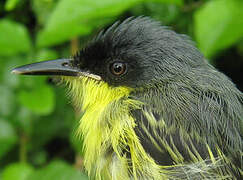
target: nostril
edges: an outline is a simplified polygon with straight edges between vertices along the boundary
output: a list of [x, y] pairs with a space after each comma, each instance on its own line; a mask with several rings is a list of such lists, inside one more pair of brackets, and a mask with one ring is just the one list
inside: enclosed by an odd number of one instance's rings
[[61, 64], [63, 65], [61, 66], [65, 66], [65, 67], [69, 66], [69, 63], [65, 62]]

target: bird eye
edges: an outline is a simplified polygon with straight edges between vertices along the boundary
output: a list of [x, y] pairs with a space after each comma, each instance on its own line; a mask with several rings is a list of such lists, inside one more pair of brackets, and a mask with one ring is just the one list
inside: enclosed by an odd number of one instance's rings
[[126, 64], [121, 62], [115, 62], [111, 64], [110, 69], [111, 73], [118, 76], [124, 74], [126, 71]]

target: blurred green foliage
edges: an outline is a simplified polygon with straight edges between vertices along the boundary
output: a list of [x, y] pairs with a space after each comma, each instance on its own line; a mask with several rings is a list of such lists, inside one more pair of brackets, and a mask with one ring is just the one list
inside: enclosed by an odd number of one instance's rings
[[87, 179], [82, 166], [82, 139], [76, 137], [75, 132], [79, 117], [74, 111], [63, 87], [57, 86], [47, 77], [22, 77], [10, 74], [11, 69], [19, 65], [32, 62], [70, 56], [79, 47], [83, 47], [87, 41], [96, 33], [116, 21], [131, 16], [146, 15], [158, 20], [180, 33], [188, 34], [195, 40], [198, 46], [205, 56], [213, 61], [229, 48], [236, 47], [239, 57], [243, 57], [243, 0], [237, 0], [110, 0], [12, 0], [0, 1], [0, 131], [0, 180], [24, 180], [35, 179], [39, 180], [80, 179]]

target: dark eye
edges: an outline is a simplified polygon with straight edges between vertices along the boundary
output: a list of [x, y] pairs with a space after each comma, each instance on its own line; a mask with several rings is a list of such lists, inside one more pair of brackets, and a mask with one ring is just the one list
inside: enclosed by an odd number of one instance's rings
[[111, 73], [118, 76], [124, 74], [126, 71], [126, 64], [121, 62], [115, 62], [111, 64], [110, 69]]

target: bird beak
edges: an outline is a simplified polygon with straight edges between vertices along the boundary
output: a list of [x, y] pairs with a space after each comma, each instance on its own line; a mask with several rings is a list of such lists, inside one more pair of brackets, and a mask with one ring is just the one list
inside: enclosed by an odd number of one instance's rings
[[25, 75], [46, 75], [65, 76], [83, 76], [92, 78], [97, 80], [101, 80], [101, 77], [97, 75], [89, 73], [88, 71], [82, 70], [74, 66], [73, 67], [72, 60], [70, 59], [58, 59], [56, 60], [52, 60], [34, 63], [26, 65], [21, 66], [16, 68], [12, 70], [12, 73], [16, 74]]

